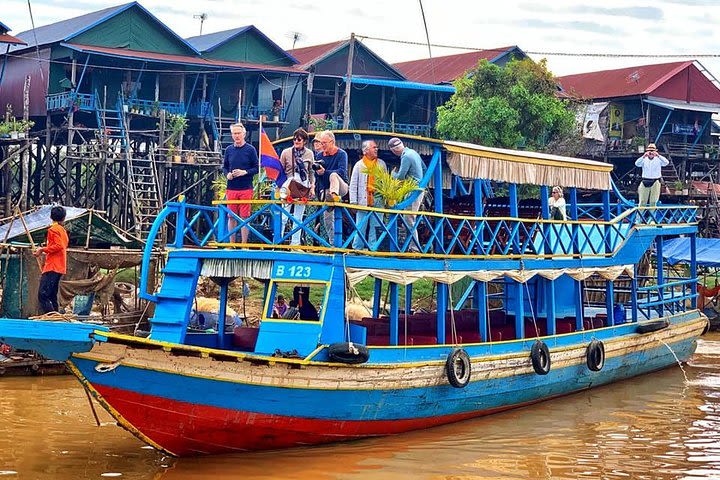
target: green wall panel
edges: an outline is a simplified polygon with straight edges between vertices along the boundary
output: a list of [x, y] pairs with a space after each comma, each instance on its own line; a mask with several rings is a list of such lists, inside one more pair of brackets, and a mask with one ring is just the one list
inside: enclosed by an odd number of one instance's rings
[[205, 57], [220, 60], [244, 62], [277, 66], [289, 66], [293, 64], [283, 53], [255, 32], [249, 31], [241, 34], [217, 48], [204, 54]]
[[71, 39], [72, 43], [145, 51], [170, 54], [191, 55], [196, 54], [182, 42], [139, 8], [131, 8]]

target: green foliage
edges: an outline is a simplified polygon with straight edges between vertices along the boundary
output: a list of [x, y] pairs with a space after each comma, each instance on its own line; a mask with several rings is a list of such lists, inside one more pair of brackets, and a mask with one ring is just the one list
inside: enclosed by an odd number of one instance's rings
[[366, 168], [364, 172], [375, 177], [375, 194], [382, 198], [385, 206], [392, 207], [403, 201], [409, 194], [418, 189], [417, 181], [413, 178], [400, 180], [393, 177], [391, 173], [377, 165], [370, 168]]
[[545, 60], [536, 63], [529, 59], [512, 61], [503, 68], [483, 60], [476, 68], [455, 82], [456, 92], [444, 106], [438, 107], [437, 129], [440, 134], [449, 138], [497, 147], [513, 148], [523, 144], [530, 149], [542, 149], [552, 140], [574, 134], [575, 121], [573, 112], [569, 110], [566, 102], [556, 97], [557, 87], [552, 73], [547, 69]]
[[188, 125], [188, 121], [186, 117], [182, 115], [176, 115], [170, 114], [167, 118], [166, 123], [168, 131], [168, 137], [166, 142], [170, 148], [176, 145], [180, 138], [184, 133]]

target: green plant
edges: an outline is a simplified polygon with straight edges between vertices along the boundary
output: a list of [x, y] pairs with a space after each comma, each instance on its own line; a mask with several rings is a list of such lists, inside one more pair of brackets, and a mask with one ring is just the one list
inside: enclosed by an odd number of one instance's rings
[[375, 177], [375, 192], [383, 201], [386, 207], [393, 207], [403, 201], [409, 194], [418, 189], [418, 185], [416, 179], [410, 178], [401, 180], [393, 177], [391, 173], [380, 167], [376, 164], [374, 167], [364, 169], [366, 173]]
[[631, 145], [635, 147], [641, 146], [645, 146], [646, 141], [644, 137], [645, 136], [634, 136], [631, 141]]
[[187, 128], [188, 125], [188, 121], [186, 117], [182, 115], [169, 115], [166, 121], [166, 125], [168, 130], [168, 136], [166, 142], [168, 144], [169, 148], [177, 144]]
[[1, 122], [0, 125], [0, 135], [6, 135], [13, 131], [13, 124], [11, 123]]
[[678, 180], [679, 181], [674, 182], [673, 187], [674, 190], [676, 191], [680, 191], [684, 189], [684, 185], [683, 182]]

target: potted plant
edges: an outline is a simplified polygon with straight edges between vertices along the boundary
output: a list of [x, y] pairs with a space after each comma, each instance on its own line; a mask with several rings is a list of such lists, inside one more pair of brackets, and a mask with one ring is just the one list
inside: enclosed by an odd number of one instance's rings
[[168, 153], [171, 158], [172, 156], [173, 161], [179, 162], [181, 161], [180, 154], [180, 147], [179, 143], [187, 127], [188, 123], [187, 118], [181, 115], [169, 115], [167, 119], [167, 129], [169, 134], [166, 142], [168, 146]]
[[414, 191], [418, 189], [417, 181], [411, 178], [402, 180], [394, 178], [392, 174], [381, 168], [376, 165], [370, 169], [366, 169], [367, 173], [375, 177], [375, 192], [382, 200], [387, 208], [391, 208], [402, 202]]
[[631, 141], [631, 145], [637, 149], [638, 153], [644, 153], [645, 151], [645, 138], [642, 136], [634, 136]]

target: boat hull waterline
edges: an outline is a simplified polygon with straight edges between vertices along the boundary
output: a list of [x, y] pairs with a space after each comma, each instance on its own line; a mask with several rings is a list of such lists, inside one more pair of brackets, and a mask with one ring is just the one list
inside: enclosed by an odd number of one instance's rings
[[[225, 358], [186, 350], [179, 344], [177, 350], [132, 342], [125, 344], [109, 335], [110, 342], [97, 342], [89, 352], [74, 354], [68, 362], [71, 370], [121, 425], [152, 446], [176, 456], [186, 456], [293, 447], [401, 433], [486, 415], [666, 368], [688, 358], [694, 352], [696, 339], [707, 326], [707, 319], [696, 311], [674, 320], [668, 328], [645, 334], [632, 334], [604, 339], [606, 358], [601, 372], [590, 371], [586, 364], [586, 349], [593, 332], [580, 332], [542, 339], [550, 346], [552, 366], [547, 376], [534, 373], [527, 347], [535, 339], [501, 342], [518, 346], [516, 353], [486, 354], [494, 345], [464, 346], [472, 360], [471, 382], [464, 388], [455, 388], [448, 384], [442, 347], [413, 347], [436, 349], [438, 361], [353, 365], [281, 360], [270, 357]], [[577, 343], [553, 347], [553, 340], [562, 337], [578, 339]]]

